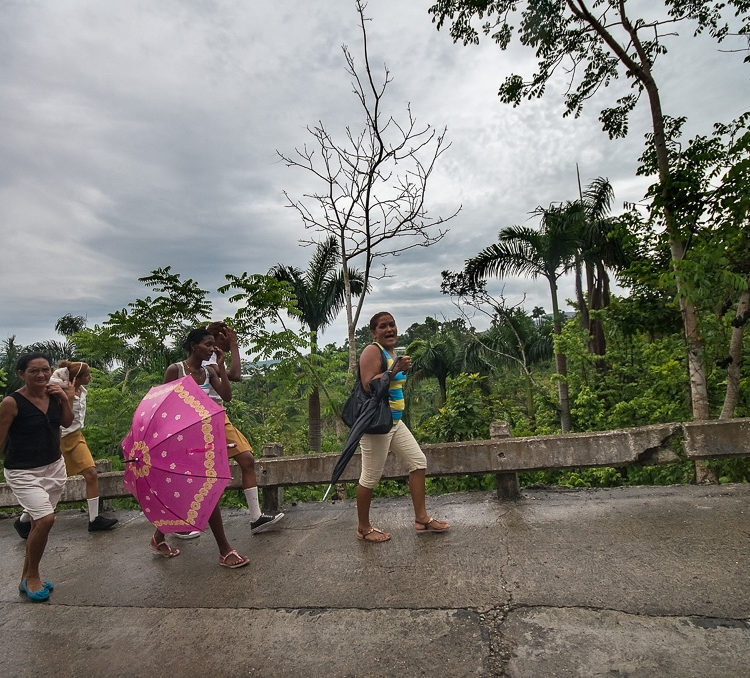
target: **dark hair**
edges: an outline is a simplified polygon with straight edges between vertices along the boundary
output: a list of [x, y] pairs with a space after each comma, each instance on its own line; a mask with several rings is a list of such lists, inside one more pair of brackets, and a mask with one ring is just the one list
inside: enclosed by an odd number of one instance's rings
[[387, 315], [393, 317], [391, 313], [385, 311], [381, 311], [372, 316], [369, 322], [369, 327], [371, 331], [374, 331], [378, 323], [379, 319], [383, 316]]
[[199, 327], [190, 331], [182, 345], [184, 350], [189, 353], [191, 352], [191, 345], [199, 343], [207, 336], [213, 336], [209, 330], [203, 327]]
[[41, 352], [30, 352], [19, 357], [16, 367], [17, 372], [25, 372], [29, 364], [32, 360], [39, 359], [45, 359], [51, 367], [51, 361], [48, 356]]

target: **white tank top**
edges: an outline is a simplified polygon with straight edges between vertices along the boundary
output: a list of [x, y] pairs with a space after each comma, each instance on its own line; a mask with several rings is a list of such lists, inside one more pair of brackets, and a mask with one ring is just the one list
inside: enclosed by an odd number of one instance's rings
[[[211, 384], [208, 368], [204, 366], [203, 368], [205, 375], [205, 379], [203, 383], [198, 386], [214, 401], [221, 405], [223, 401], [222, 397], [218, 394]], [[176, 363], [180, 377], [186, 377], [186, 372], [184, 362], [183, 361]]]

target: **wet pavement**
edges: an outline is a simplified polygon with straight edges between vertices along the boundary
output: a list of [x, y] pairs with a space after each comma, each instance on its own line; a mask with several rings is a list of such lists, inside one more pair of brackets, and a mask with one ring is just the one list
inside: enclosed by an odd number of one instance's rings
[[454, 494], [428, 498], [432, 514], [452, 521], [454, 528], [444, 535], [415, 535], [408, 498], [375, 500], [372, 523], [394, 534], [387, 544], [365, 544], [355, 539], [356, 511], [352, 501], [284, 506], [287, 516], [274, 531], [250, 536], [248, 517], [239, 511], [224, 511], [227, 534], [235, 547], [252, 558], [250, 566], [235, 570], [219, 567], [216, 546], [209, 532], [192, 541], [169, 540], [183, 552], [173, 560], [157, 557], [147, 547], [152, 528], [140, 513], [119, 511], [116, 531], [88, 534], [86, 515], [76, 511], [59, 512], [43, 562], [42, 576], [56, 583], [49, 603], [32, 603], [16, 592], [24, 547], [9, 519], [0, 521], [0, 604], [2, 608], [2, 675], [9, 678], [43, 675], [129, 677], [173, 674], [183, 676], [442, 676], [673, 676], [702, 678], [750, 675], [750, 485], [562, 491], [526, 490], [521, 502], [500, 502], [490, 493]]

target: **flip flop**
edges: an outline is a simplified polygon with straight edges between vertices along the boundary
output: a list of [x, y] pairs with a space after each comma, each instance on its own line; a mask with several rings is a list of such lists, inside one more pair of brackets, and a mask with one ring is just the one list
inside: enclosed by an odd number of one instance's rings
[[[391, 539], [391, 535], [371, 526], [368, 530], [363, 531], [358, 529], [356, 533], [357, 539], [371, 543], [378, 543], [385, 542]], [[382, 535], [382, 538], [379, 537], [369, 538], [372, 534]]]
[[[246, 565], [250, 562], [250, 558], [240, 555], [236, 550], [232, 550], [224, 555], [220, 556], [219, 563], [222, 566], [227, 568], [234, 569], [242, 567]], [[237, 563], [233, 564], [229, 564], [226, 562], [232, 555], [240, 559]]]
[[[47, 589], [50, 592], [54, 590], [54, 586], [53, 582], [49, 581], [44, 581], [46, 582], [42, 582], [43, 588]], [[19, 593], [26, 593], [22, 584], [19, 584], [19, 588], [18, 586]]]
[[[171, 558], [180, 555], [181, 551], [178, 549], [171, 547], [166, 541], [156, 542], [153, 536], [152, 537], [149, 546], [154, 553], [166, 558]], [[163, 550], [165, 546], [167, 550]]]
[[[418, 534], [433, 533], [442, 533], [448, 531], [451, 525], [444, 521], [439, 521], [435, 518], [431, 518], [426, 522], [415, 520], [415, 529]], [[446, 527], [437, 527], [434, 523], [445, 523]]]
[[39, 602], [48, 601], [50, 594], [50, 590], [43, 586], [40, 590], [36, 591], [30, 591], [27, 586], [25, 578], [21, 582], [22, 592], [31, 600], [35, 602]]

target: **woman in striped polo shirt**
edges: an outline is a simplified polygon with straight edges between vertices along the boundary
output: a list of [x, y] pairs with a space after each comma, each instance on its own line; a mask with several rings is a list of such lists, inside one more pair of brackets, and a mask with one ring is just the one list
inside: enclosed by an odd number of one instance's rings
[[391, 538], [390, 534], [372, 526], [370, 520], [370, 507], [374, 488], [381, 478], [387, 455], [392, 451], [403, 460], [409, 471], [409, 486], [414, 512], [414, 528], [418, 534], [446, 532], [450, 527], [449, 523], [430, 517], [425, 508], [425, 488], [426, 458], [414, 437], [402, 420], [404, 405], [403, 389], [406, 379], [406, 372], [412, 367], [409, 356], [395, 357], [395, 350], [398, 333], [394, 318], [389, 312], [379, 312], [372, 317], [369, 324], [373, 337], [373, 343], [364, 349], [359, 360], [360, 378], [365, 391], [369, 391], [369, 382], [384, 375], [383, 364], [390, 377], [389, 395], [393, 422], [392, 430], [383, 434], [366, 434], [361, 438], [362, 469], [356, 494], [358, 518], [357, 539], [371, 542], [384, 542]]

